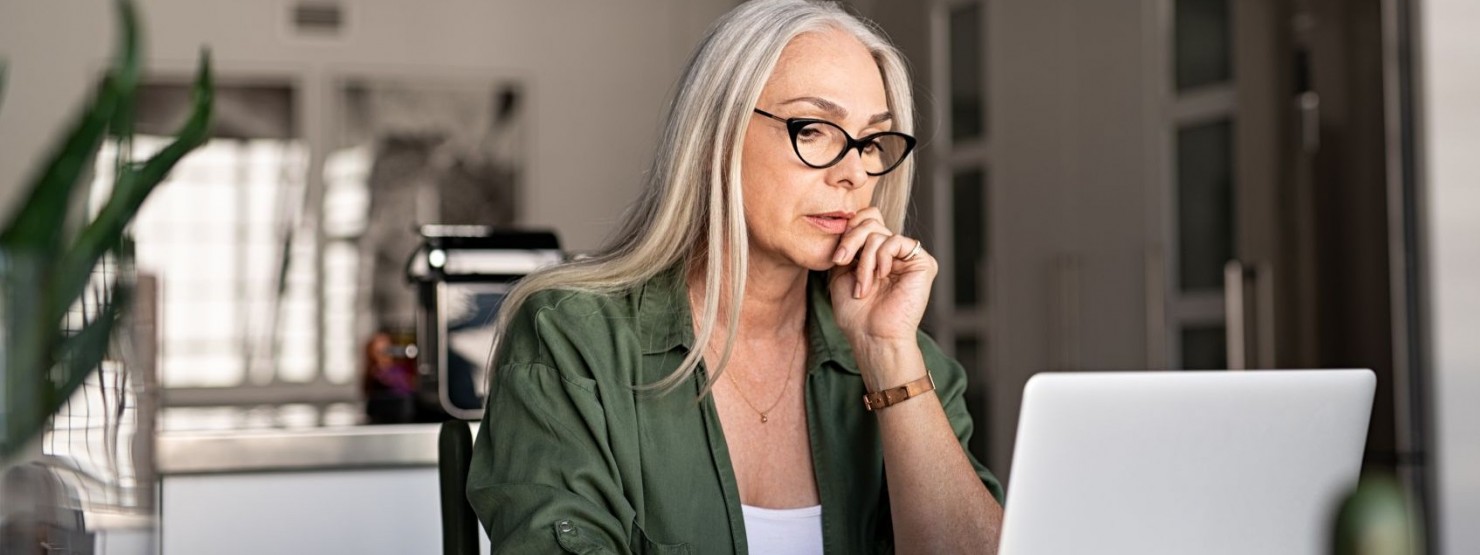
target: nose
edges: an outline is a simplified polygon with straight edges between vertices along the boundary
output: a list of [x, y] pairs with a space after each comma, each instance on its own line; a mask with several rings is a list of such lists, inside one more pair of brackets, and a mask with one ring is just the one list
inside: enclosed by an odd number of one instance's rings
[[871, 177], [867, 174], [860, 149], [855, 148], [847, 150], [842, 159], [828, 169], [828, 184], [854, 189], [864, 186]]

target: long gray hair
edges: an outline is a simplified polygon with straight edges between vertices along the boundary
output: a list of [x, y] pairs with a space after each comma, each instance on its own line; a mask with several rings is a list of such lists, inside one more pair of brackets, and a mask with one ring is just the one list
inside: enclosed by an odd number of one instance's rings
[[[748, 262], [748, 238], [742, 203], [741, 154], [751, 113], [784, 48], [799, 34], [836, 28], [853, 35], [869, 49], [881, 72], [896, 131], [911, 133], [914, 127], [913, 99], [904, 59], [876, 27], [832, 4], [803, 0], [755, 0], [736, 7], [711, 26], [684, 70], [668, 112], [646, 186], [612, 242], [594, 257], [553, 267], [528, 276], [511, 291], [500, 309], [495, 337], [501, 338], [512, 316], [529, 296], [541, 290], [560, 289], [609, 294], [630, 290], [676, 264], [684, 264], [685, 275], [703, 265], [706, 282], [695, 345], [708, 345], [720, 318], [721, 295], [728, 295], [727, 335], [719, 365], [710, 373], [705, 394], [727, 365], [736, 337]], [[913, 179], [913, 160], [907, 159], [902, 166], [880, 178], [874, 199], [888, 227], [898, 232], [903, 224]], [[705, 349], [694, 348], [674, 372], [648, 387], [668, 391], [689, 378], [702, 359]], [[503, 341], [495, 338], [494, 353]]]

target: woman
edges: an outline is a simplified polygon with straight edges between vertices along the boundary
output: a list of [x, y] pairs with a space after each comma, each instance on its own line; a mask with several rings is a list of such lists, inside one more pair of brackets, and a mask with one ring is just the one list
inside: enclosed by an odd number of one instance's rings
[[916, 240], [899, 234], [911, 185], [912, 100], [901, 56], [876, 31], [834, 6], [795, 0], [765, 0], [740, 5], [711, 28], [682, 77], [643, 197], [607, 254], [528, 277], [505, 304], [487, 411], [475, 447], [468, 494], [497, 551], [761, 553], [994, 552], [1001, 518], [1001, 489], [990, 473], [964, 450], [972, 426], [963, 402], [965, 372], [917, 330], [938, 265]]

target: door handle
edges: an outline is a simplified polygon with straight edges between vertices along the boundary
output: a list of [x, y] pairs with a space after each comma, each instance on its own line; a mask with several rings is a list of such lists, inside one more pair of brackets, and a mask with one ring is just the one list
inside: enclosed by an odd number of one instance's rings
[[1298, 94], [1296, 103], [1299, 115], [1301, 142], [1302, 148], [1306, 154], [1315, 154], [1321, 147], [1320, 130], [1320, 95], [1313, 91], [1306, 91]]
[[[1246, 370], [1251, 364], [1265, 368], [1274, 368], [1276, 364], [1274, 317], [1274, 299], [1273, 272], [1268, 263], [1257, 263], [1251, 267], [1237, 260], [1230, 260], [1224, 267], [1224, 292], [1227, 360], [1230, 370]], [[1250, 350], [1249, 339], [1254, 339], [1254, 349]], [[1247, 297], [1252, 288], [1253, 299]], [[1248, 318], [1253, 312], [1253, 319]]]
[[1244, 293], [1246, 286], [1245, 279], [1246, 273], [1243, 264], [1236, 260], [1230, 260], [1224, 266], [1224, 287], [1226, 354], [1229, 370], [1247, 370], [1246, 356], [1247, 352], [1245, 307]]

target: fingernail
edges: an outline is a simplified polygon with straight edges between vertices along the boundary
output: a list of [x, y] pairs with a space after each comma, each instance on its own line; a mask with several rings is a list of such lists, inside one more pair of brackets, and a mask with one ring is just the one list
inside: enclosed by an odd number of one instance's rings
[[844, 247], [839, 247], [834, 256], [833, 260], [838, 263], [843, 263], [846, 251]]
[[855, 282], [854, 295], [855, 299], [860, 299], [862, 296], [862, 282]]

